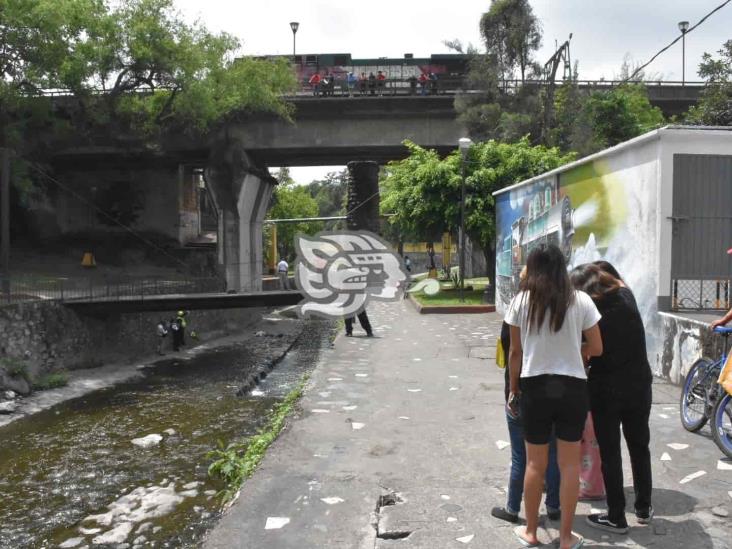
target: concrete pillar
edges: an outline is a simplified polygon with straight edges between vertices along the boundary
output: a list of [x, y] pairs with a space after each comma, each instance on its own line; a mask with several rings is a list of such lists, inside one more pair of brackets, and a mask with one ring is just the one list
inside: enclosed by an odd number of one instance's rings
[[380, 230], [379, 206], [380, 202], [378, 182], [379, 167], [377, 163], [372, 161], [352, 161], [347, 164], [348, 172], [348, 183], [347, 226], [349, 230], [368, 230], [378, 234]]
[[262, 225], [276, 180], [261, 170], [252, 167], [244, 150], [234, 141], [214, 147], [205, 173], [206, 181], [219, 214], [218, 245], [220, 262], [226, 281], [227, 291], [239, 291], [244, 292], [261, 291], [262, 287], [263, 254], [262, 245]]

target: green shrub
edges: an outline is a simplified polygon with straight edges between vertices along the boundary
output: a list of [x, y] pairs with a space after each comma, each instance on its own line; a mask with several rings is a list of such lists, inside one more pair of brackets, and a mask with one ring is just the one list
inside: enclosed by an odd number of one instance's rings
[[20, 359], [11, 357], [4, 357], [0, 359], [0, 367], [4, 368], [11, 377], [20, 377], [25, 379], [29, 384], [31, 380], [27, 364]]
[[276, 405], [265, 427], [256, 435], [245, 441], [239, 441], [224, 445], [223, 441], [218, 441], [218, 447], [206, 455], [210, 459], [214, 459], [208, 469], [208, 475], [223, 480], [226, 486], [219, 494], [225, 502], [233, 498], [241, 486], [253, 473], [263, 457], [268, 447], [277, 437], [283, 428], [286, 420], [293, 410], [295, 404], [301, 396], [307, 377], [306, 377], [287, 395], [284, 400]]
[[44, 390], [62, 387], [68, 385], [68, 374], [62, 370], [58, 372], [53, 372], [40, 377], [32, 383], [32, 388], [35, 390]]

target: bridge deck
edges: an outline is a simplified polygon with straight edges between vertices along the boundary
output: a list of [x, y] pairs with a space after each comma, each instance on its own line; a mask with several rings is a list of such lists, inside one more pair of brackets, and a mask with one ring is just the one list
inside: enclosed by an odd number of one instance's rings
[[265, 292], [239, 293], [172, 294], [168, 295], [152, 295], [127, 297], [88, 299], [74, 299], [65, 301], [64, 305], [81, 314], [100, 316], [122, 313], [187, 310], [242, 308], [288, 306], [298, 304], [302, 299], [302, 295], [297, 291], [269, 291]]

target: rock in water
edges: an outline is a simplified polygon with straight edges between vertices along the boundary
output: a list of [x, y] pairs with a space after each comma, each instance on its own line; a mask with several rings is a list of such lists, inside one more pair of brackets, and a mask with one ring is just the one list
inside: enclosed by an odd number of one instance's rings
[[6, 401], [4, 402], [0, 402], [0, 414], [10, 414], [14, 412], [15, 412], [17, 406], [15, 402], [13, 401]]
[[144, 437], [133, 439], [132, 438], [131, 443], [142, 448], [147, 448], [155, 446], [161, 442], [162, 436], [158, 434], [151, 434]]
[[4, 395], [6, 399], [11, 400], [15, 398], [16, 397], [16, 393], [15, 392], [11, 390], [8, 390], [4, 392]]

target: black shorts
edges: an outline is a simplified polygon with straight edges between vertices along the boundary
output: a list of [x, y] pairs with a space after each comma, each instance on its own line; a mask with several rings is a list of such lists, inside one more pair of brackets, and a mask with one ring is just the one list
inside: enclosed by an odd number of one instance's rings
[[541, 375], [520, 379], [521, 393], [520, 405], [525, 439], [529, 444], [548, 444], [553, 430], [559, 440], [569, 442], [581, 441], [589, 406], [586, 380], [560, 375]]

